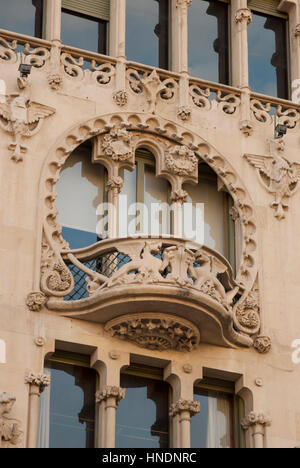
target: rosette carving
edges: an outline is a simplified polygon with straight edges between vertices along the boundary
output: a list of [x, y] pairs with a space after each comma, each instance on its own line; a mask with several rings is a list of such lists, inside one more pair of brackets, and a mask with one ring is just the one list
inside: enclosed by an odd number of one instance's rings
[[26, 302], [26, 304], [30, 310], [36, 312], [41, 310], [42, 308], [46, 303], [47, 299], [45, 295], [45, 294], [42, 293], [38, 291], [39, 292], [33, 292], [28, 295]]

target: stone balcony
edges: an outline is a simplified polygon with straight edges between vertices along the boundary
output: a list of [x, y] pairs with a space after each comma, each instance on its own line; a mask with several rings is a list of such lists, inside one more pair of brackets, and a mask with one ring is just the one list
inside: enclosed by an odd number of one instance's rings
[[[253, 342], [251, 336], [241, 333], [236, 326], [243, 302], [244, 288], [235, 281], [231, 266], [224, 257], [210, 248], [176, 238], [160, 238], [136, 237], [138, 238], [109, 239], [80, 250], [66, 250], [61, 254], [64, 264], [45, 271], [42, 278], [41, 289], [49, 298], [47, 308], [69, 317], [103, 324], [107, 332], [120, 339], [127, 339], [145, 347], [162, 350], [171, 348], [183, 351], [191, 351], [200, 341], [228, 347], [251, 346]], [[244, 316], [249, 315], [253, 318], [256, 313], [256, 320], [251, 332], [256, 333], [259, 328], [259, 316], [252, 304], [251, 314], [248, 305]]]

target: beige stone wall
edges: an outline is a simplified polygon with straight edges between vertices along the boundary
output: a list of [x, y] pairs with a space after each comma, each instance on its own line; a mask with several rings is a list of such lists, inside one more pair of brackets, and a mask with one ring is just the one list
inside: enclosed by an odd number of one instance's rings
[[[136, 94], [130, 86], [127, 69], [137, 69], [151, 73], [151, 68], [126, 63], [124, 57], [124, 38], [122, 1], [114, 0], [112, 10], [111, 59], [86, 53], [87, 60], [96, 59], [98, 64], [110, 63], [111, 77], [74, 65], [77, 79], [64, 66], [65, 54], [82, 55], [69, 48], [60, 49], [58, 20], [47, 23], [47, 41], [30, 40], [32, 48], [26, 60], [34, 59], [34, 47], [45, 48], [45, 61], [40, 68], [34, 67], [25, 88], [17, 82], [19, 59], [13, 50], [11, 40], [16, 38], [22, 45], [27, 39], [12, 33], [0, 32], [7, 44], [1, 43], [10, 60], [0, 59], [0, 77], [7, 85], [6, 95], [11, 97], [6, 103], [9, 121], [12, 112], [13, 94], [28, 95], [30, 102], [48, 107], [39, 107], [38, 120], [42, 125], [37, 133], [27, 137], [10, 122], [6, 131], [4, 119], [0, 131], [0, 337], [6, 344], [6, 363], [0, 363], [0, 392], [7, 392], [17, 397], [11, 415], [19, 421], [24, 434], [20, 438], [21, 446], [34, 446], [37, 422], [34, 396], [29, 397], [29, 390], [40, 385], [25, 383], [26, 371], [43, 372], [44, 357], [56, 347], [93, 353], [92, 365], [102, 360], [111, 371], [105, 384], [119, 386], [118, 370], [129, 361], [129, 355], [138, 355], [142, 361], [165, 368], [165, 377], [177, 376], [174, 395], [187, 400], [193, 399], [193, 382], [202, 377], [202, 369], [209, 369], [212, 375], [236, 381], [236, 392], [245, 399], [246, 411], [262, 412], [273, 420], [266, 430], [265, 445], [269, 447], [294, 447], [300, 444], [300, 365], [293, 364], [291, 343], [300, 338], [299, 289], [300, 257], [298, 246], [300, 231], [300, 190], [288, 196], [284, 219], [275, 218], [276, 211], [269, 206], [275, 199], [259, 179], [259, 173], [243, 155], [271, 156], [268, 141], [274, 137], [274, 123], [266, 110], [262, 112], [266, 122], [260, 121], [253, 111], [253, 100], [260, 97], [251, 94], [247, 82], [247, 71], [240, 54], [247, 54], [245, 39], [248, 12], [237, 19], [233, 15], [235, 89], [188, 78], [185, 47], [174, 48], [174, 73], [158, 72], [159, 80], [152, 74], [152, 83], [141, 83], [142, 95]], [[91, 128], [100, 119], [116, 123], [119, 115], [126, 119], [135, 114], [144, 122], [153, 120], [155, 127], [167, 125], [170, 136], [173, 129], [205, 143], [219, 156], [241, 181], [253, 208], [256, 228], [253, 272], [258, 271], [261, 323], [261, 334], [270, 337], [272, 346], [268, 354], [259, 354], [253, 347], [232, 349], [203, 343], [189, 353], [174, 351], [151, 351], [108, 336], [103, 324], [67, 317], [44, 306], [38, 311], [32, 311], [26, 304], [28, 293], [40, 290], [40, 268], [43, 225], [49, 209], [45, 204], [46, 180], [49, 175], [49, 163], [57, 158], [57, 149], [63, 147], [68, 151], [80, 143], [80, 136], [86, 139], [87, 125]], [[300, 162], [299, 125], [300, 105], [266, 97], [260, 101], [263, 105], [268, 102], [285, 110], [290, 108], [295, 111], [288, 123], [290, 127], [284, 139], [285, 146], [281, 155], [291, 164]], [[221, 97], [210, 105], [205, 97], [203, 107], [196, 106], [190, 86], [216, 91], [221, 90], [233, 103], [229, 109], [224, 108]], [[300, 52], [299, 35], [291, 34], [293, 74], [298, 76]], [[185, 24], [176, 17], [184, 18], [185, 9], [174, 1], [174, 23], [183, 41], [185, 37]], [[161, 99], [158, 89], [165, 78], [174, 85], [174, 96], [169, 100]], [[15, 137], [17, 143], [29, 147], [19, 162], [11, 146]], [[299, 1], [282, 1], [282, 9], [297, 14], [299, 19]], [[124, 106], [112, 96], [119, 90], [127, 91]], [[233, 0], [233, 12], [246, 7], [246, 2]], [[184, 373], [184, 364], [192, 365], [192, 374]], [[114, 444], [110, 432], [105, 444]], [[120, 357], [113, 359], [108, 356], [112, 350]], [[182, 446], [188, 442], [183, 430]], [[160, 138], [159, 132], [153, 131], [152, 138]], [[254, 444], [248, 434], [247, 445]], [[49, 10], [53, 7], [54, 2], [49, 2]], [[182, 107], [186, 112], [182, 120]], [[182, 385], [179, 393], [178, 380]]]

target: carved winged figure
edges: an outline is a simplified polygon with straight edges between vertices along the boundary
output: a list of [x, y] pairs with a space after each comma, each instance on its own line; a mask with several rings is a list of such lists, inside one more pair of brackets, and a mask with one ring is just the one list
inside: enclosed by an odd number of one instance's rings
[[13, 135], [13, 143], [9, 145], [9, 149], [13, 151], [12, 159], [17, 162], [23, 160], [23, 156], [27, 151], [27, 147], [22, 142], [23, 137], [30, 137], [38, 133], [42, 126], [44, 119], [54, 114], [56, 109], [31, 101], [26, 93], [21, 94], [13, 94], [8, 97], [6, 102], [0, 104], [0, 127]]
[[246, 153], [246, 157], [249, 163], [257, 169], [260, 179], [260, 180], [266, 189], [275, 196], [275, 200], [270, 206], [276, 209], [275, 217], [280, 220], [285, 218], [285, 211], [288, 207], [286, 199], [292, 196], [298, 188], [298, 183], [300, 179], [300, 164], [295, 163], [291, 163], [284, 158], [276, 154], [269, 156], [251, 155]]

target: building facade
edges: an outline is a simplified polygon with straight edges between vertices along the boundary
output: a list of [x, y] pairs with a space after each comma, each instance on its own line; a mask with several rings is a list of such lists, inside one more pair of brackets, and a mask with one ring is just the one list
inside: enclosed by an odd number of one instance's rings
[[4, 448], [33, 447], [292, 448], [300, 444], [300, 330], [299, 299], [300, 255], [299, 251], [300, 177], [300, 0], [85, 0], [12, 0], [2, 5], [0, 23], [0, 272], [0, 446]]

